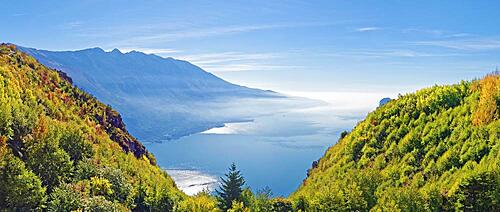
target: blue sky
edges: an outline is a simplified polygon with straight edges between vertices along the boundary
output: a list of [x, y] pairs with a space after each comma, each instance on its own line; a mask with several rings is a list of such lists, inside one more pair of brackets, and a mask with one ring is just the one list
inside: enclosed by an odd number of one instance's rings
[[73, 50], [92, 47], [100, 47], [107, 50], [118, 48], [123, 51], [137, 50], [180, 59], [185, 59], [225, 79], [239, 84], [324, 99], [341, 98], [333, 93], [342, 93], [343, 98], [349, 98], [349, 93], [373, 93], [374, 99], [384, 95], [393, 96], [430, 85], [456, 82], [481, 76], [494, 70], [500, 63], [500, 19], [498, 15], [500, 2], [488, 1], [253, 1], [109, 1], [86, 0], [82, 1], [8, 1], [1, 4], [0, 23], [4, 29], [0, 36], [0, 41], [49, 50]]

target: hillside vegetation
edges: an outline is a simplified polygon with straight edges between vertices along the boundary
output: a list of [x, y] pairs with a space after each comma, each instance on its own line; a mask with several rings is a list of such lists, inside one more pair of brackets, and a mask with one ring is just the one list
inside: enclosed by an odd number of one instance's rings
[[[436, 86], [399, 97], [384, 104], [371, 113], [350, 132], [343, 133], [338, 143], [331, 147], [319, 161], [315, 162], [300, 188], [288, 198], [271, 198], [270, 191], [265, 190], [253, 193], [238, 180], [226, 181], [227, 188], [216, 197], [203, 192], [192, 198], [179, 191], [170, 177], [157, 166], [154, 158], [139, 141], [129, 134], [118, 112], [72, 85], [71, 80], [65, 73], [46, 68], [31, 57], [18, 51], [16, 46], [1, 44], [0, 52], [0, 211], [23, 211], [36, 210], [59, 211], [222, 211], [452, 211], [500, 211], [500, 75], [496, 73], [479, 80], [447, 86]], [[219, 205], [225, 200], [224, 208]]]
[[111, 108], [101, 103], [88, 94], [71, 85], [71, 79], [61, 72], [49, 69], [38, 63], [35, 59], [17, 51], [16, 46], [1, 44], [0, 50], [0, 210], [16, 210], [20, 211], [33, 210], [67, 211], [79, 209], [86, 211], [149, 210], [170, 210], [179, 202], [185, 199], [185, 195], [177, 189], [172, 179], [156, 165], [154, 157], [146, 151], [143, 145], [127, 132], [119, 114]]
[[291, 197], [298, 207], [310, 211], [369, 211], [432, 211], [455, 210], [480, 211], [500, 211], [500, 155], [499, 151], [500, 127], [500, 75], [492, 74], [482, 79], [448, 86], [436, 86], [398, 97], [372, 112], [349, 133], [344, 133], [338, 143], [327, 150], [325, 154], [313, 167], [299, 189]]

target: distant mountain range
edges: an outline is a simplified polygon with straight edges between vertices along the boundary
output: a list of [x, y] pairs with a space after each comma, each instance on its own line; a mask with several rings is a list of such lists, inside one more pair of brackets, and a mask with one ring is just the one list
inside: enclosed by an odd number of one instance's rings
[[23, 47], [19, 47], [20, 50], [34, 57], [45, 66], [63, 71], [72, 78], [74, 84], [84, 90], [92, 94], [105, 103], [109, 104], [121, 112], [132, 134], [145, 141], [173, 139], [219, 126], [227, 122], [240, 121], [241, 117], [228, 114], [221, 114], [217, 108], [228, 107], [225, 103], [244, 98], [273, 99], [286, 97], [275, 92], [250, 88], [230, 83], [188, 62], [171, 58], [164, 58], [156, 55], [133, 51], [124, 54], [117, 49], [107, 52], [100, 48], [94, 48], [75, 51], [49, 51]]

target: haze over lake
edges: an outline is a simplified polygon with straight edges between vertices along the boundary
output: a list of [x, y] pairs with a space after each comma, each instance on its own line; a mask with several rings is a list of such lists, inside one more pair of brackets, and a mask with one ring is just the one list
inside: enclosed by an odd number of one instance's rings
[[[363, 97], [372, 103], [359, 104], [359, 99], [345, 98], [346, 94], [337, 94], [338, 98], [332, 102], [339, 101], [337, 105], [324, 102], [298, 107], [277, 100], [249, 99], [238, 107], [246, 121], [234, 123], [226, 123], [224, 127], [215, 128], [175, 140], [159, 143], [155, 142], [147, 143], [147, 147], [156, 157], [159, 165], [166, 170], [174, 179], [179, 187], [188, 194], [192, 195], [204, 189], [213, 191], [218, 185], [219, 178], [224, 174], [231, 163], [235, 162], [245, 178], [247, 183], [253, 190], [259, 190], [269, 186], [275, 196], [287, 196], [297, 188], [305, 177], [312, 163], [323, 155], [327, 148], [335, 143], [343, 130], [348, 130], [371, 109], [377, 106], [380, 93]], [[234, 113], [235, 102], [226, 102], [225, 106]], [[350, 104], [349, 110], [346, 104]]]
[[[93, 48], [75, 51], [51, 51], [20, 47], [23, 51], [35, 57], [47, 66], [66, 71], [74, 83], [120, 111], [128, 130], [141, 141], [148, 144], [147, 148], [158, 160], [158, 164], [172, 176], [179, 187], [188, 194], [194, 194], [204, 189], [214, 190], [219, 178], [234, 161], [242, 171], [249, 187], [255, 190], [270, 187], [276, 195], [287, 196], [300, 185], [312, 163], [323, 155], [326, 149], [337, 141], [340, 132], [350, 129], [370, 111], [377, 107], [380, 98], [397, 96], [395, 91], [371, 91], [345, 90], [333, 91], [281, 90], [277, 92], [271, 90], [250, 88], [230, 83], [186, 61], [134, 51], [124, 53], [117, 49], [108, 51], [98, 48]], [[405, 91], [399, 88], [397, 92]]]

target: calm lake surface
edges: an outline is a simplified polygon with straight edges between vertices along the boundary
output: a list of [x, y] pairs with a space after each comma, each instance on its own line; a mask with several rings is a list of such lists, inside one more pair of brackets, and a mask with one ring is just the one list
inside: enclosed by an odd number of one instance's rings
[[377, 101], [373, 100], [375, 105], [361, 105], [366, 108], [354, 110], [352, 104], [345, 107], [339, 107], [340, 104], [301, 104], [301, 102], [283, 102], [256, 100], [244, 102], [235, 102], [228, 106], [220, 108], [228, 108], [228, 113], [241, 110], [241, 119], [249, 121], [236, 123], [227, 123], [224, 127], [211, 129], [204, 132], [161, 143], [146, 143], [147, 149], [154, 154], [160, 167], [166, 170], [175, 181], [179, 188], [191, 196], [205, 189], [213, 191], [218, 185], [219, 178], [225, 174], [230, 164], [234, 161], [246, 180], [246, 185], [254, 191], [268, 187], [272, 190], [274, 196], [287, 196], [297, 189], [306, 177], [307, 171], [315, 160], [319, 159], [329, 147], [336, 143], [340, 134], [344, 130], [349, 130], [371, 110], [376, 107]]
[[271, 138], [249, 135], [227, 134], [196, 134], [173, 141], [161, 143], [153, 143], [147, 144], [147, 148], [156, 156], [159, 165], [166, 170], [176, 181], [179, 187], [189, 194], [194, 194], [205, 188], [213, 189], [216, 185], [218, 178], [224, 174], [231, 163], [235, 162], [245, 178], [248, 186], [255, 190], [261, 189], [267, 186], [272, 189], [275, 196], [287, 196], [297, 188], [306, 176], [307, 169], [311, 167], [312, 162], [320, 158], [328, 147], [335, 143], [337, 135], [328, 135], [306, 136], [299, 140], [288, 141], [284, 140], [275, 140]]

